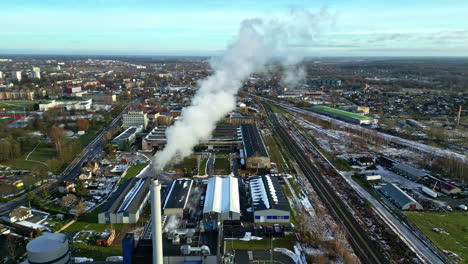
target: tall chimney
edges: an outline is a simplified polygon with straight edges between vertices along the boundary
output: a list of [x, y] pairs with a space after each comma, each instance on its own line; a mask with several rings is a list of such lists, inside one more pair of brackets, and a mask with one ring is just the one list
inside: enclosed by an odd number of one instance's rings
[[163, 250], [162, 239], [161, 216], [161, 185], [158, 180], [153, 179], [151, 183], [151, 202], [152, 224], [152, 236], [153, 258], [153, 264], [163, 264]]

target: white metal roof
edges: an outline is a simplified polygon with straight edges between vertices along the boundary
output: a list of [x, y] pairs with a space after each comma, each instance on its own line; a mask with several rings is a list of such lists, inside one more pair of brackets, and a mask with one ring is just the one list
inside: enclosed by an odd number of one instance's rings
[[208, 185], [205, 198], [205, 202], [204, 206], [203, 213], [208, 213], [215, 212], [220, 213], [233, 212], [240, 213], [239, 194], [238, 183], [238, 179], [231, 176], [225, 177], [213, 176], [208, 181]]

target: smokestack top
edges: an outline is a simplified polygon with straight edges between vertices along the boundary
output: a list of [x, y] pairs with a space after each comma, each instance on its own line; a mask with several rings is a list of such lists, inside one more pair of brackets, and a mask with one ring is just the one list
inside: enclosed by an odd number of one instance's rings
[[152, 185], [156, 186], [160, 186], [160, 183], [158, 179], [152, 179], [151, 182]]

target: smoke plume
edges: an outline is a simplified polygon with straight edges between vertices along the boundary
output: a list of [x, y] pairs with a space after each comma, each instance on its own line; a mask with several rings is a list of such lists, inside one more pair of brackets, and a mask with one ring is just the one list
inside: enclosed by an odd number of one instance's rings
[[[305, 54], [294, 49], [293, 47], [303, 43], [314, 43], [320, 28], [330, 22], [330, 15], [324, 10], [317, 13], [312, 13], [304, 9], [292, 8], [284, 14], [264, 19], [258, 18], [244, 20], [241, 24], [238, 34], [230, 45], [226, 49], [223, 55], [212, 59], [211, 64], [214, 74], [199, 82], [199, 89], [194, 97], [190, 106], [183, 109], [180, 120], [166, 130], [167, 143], [164, 149], [155, 155], [154, 166], [159, 169], [164, 168], [168, 163], [177, 161], [191, 154], [193, 148], [202, 140], [209, 139], [218, 121], [235, 108], [236, 94], [242, 86], [244, 80], [248, 78], [252, 73], [264, 71], [267, 63], [274, 59], [278, 59], [282, 64], [290, 66], [298, 63], [303, 60]], [[294, 76], [290, 74], [289, 83], [294, 83]]]

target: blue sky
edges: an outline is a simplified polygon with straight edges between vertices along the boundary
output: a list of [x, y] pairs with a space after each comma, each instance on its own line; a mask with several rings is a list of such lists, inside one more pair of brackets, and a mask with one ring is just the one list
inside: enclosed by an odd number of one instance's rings
[[333, 16], [333, 26], [322, 30], [318, 40], [314, 45], [303, 47], [303, 51], [311, 56], [468, 56], [468, 0], [394, 0], [390, 1], [370, 0], [288, 1], [276, 0], [254, 1], [239, 0], [235, 1], [219, 0], [215, 1], [201, 0], [193, 1], [121, 0], [0, 0], [0, 53], [71, 54], [134, 55], [217, 55], [234, 37], [242, 20], [255, 17], [265, 17], [282, 12], [292, 5], [314, 10], [325, 7]]

